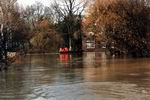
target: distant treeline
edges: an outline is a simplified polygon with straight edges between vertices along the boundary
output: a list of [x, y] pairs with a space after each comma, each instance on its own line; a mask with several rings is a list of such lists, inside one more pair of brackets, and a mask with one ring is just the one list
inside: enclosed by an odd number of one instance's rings
[[70, 45], [74, 51], [82, 49], [82, 38], [86, 33], [91, 32], [95, 33], [96, 41], [100, 43], [105, 41], [107, 50], [109, 51], [111, 55], [122, 55], [127, 54], [125, 55], [144, 56], [150, 56], [150, 43], [149, 39], [150, 29], [150, 4], [149, 0], [97, 0], [86, 2], [89, 0], [83, 0], [79, 1], [75, 0], [64, 0], [61, 2], [55, 2], [47, 7], [45, 7], [42, 3], [38, 2], [32, 5], [25, 8], [22, 7], [15, 2], [18, 0], [0, 0], [0, 5], [1, 9], [0, 18], [1, 29], [0, 40], [0, 56], [2, 56], [5, 51], [13, 51], [36, 52], [57, 52], [59, 47], [66, 47], [70, 48]]

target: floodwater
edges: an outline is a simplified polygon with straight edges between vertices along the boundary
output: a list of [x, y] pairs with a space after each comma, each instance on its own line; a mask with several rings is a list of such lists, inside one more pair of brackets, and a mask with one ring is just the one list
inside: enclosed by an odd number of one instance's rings
[[56, 54], [34, 55], [28, 55], [24, 58], [18, 58], [15, 64], [14, 64], [8, 68], [8, 71], [4, 72], [0, 72], [0, 100], [150, 100], [150, 58], [112, 58], [108, 57], [102, 52], [97, 53], [93, 52], [88, 52], [81, 55], [78, 54], [74, 55], [61, 54], [63, 55]]

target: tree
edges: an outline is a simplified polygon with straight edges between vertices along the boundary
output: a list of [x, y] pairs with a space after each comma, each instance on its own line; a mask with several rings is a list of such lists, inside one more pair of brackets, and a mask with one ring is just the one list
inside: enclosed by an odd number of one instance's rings
[[41, 21], [45, 20], [45, 19], [49, 21], [49, 23], [54, 24], [53, 16], [53, 12], [51, 8], [50, 7], [46, 7], [40, 2], [36, 2], [36, 3], [30, 6], [28, 6], [24, 9], [21, 11], [22, 17], [30, 26], [32, 31], [38, 31], [38, 26], [41, 22]]
[[43, 10], [44, 12], [44, 5], [42, 3], [38, 2], [36, 2], [36, 3], [30, 6], [28, 6], [24, 9], [21, 11], [22, 15], [22, 17], [30, 26], [32, 31], [36, 31], [37, 30], [37, 26], [35, 25], [38, 25], [39, 22], [42, 18], [43, 20], [44, 14]]
[[[31, 43], [32, 49], [36, 49], [37, 50], [38, 48], [40, 52], [41, 48], [43, 52], [44, 50], [44, 52], [50, 50], [50, 48], [56, 48], [58, 44], [57, 40], [60, 40], [56, 38], [60, 38], [59, 37], [55, 31], [55, 24], [54, 17], [54, 13], [51, 7], [45, 7], [42, 3], [38, 2], [36, 2], [36, 3], [32, 5], [27, 7], [27, 8], [22, 10], [21, 12], [22, 18], [29, 26], [30, 27], [30, 31], [31, 35], [29, 40]], [[51, 45], [54, 43], [57, 43], [57, 44], [56, 44], [52, 46], [48, 46]], [[52, 35], [53, 34], [54, 36], [49, 37], [49, 35]], [[51, 41], [52, 43], [46, 43], [50, 41]], [[42, 44], [40, 43], [43, 43], [43, 46]], [[53, 37], [55, 38], [50, 38]], [[41, 47], [40, 45], [41, 44]]]
[[148, 3], [147, 1], [141, 0], [107, 0], [104, 2], [101, 1], [103, 0], [96, 0], [92, 7], [90, 8], [92, 9], [89, 15], [92, 20], [90, 21], [97, 26], [95, 26], [98, 31], [97, 33], [102, 32], [107, 38], [107, 47], [109, 51], [113, 54], [127, 54], [135, 56], [149, 56], [149, 53], [150, 51], [148, 39], [150, 31], [149, 32], [150, 20], [150, 15], [149, 11], [150, 7], [147, 5]]
[[7, 65], [7, 43], [8, 37], [7, 37], [9, 33], [10, 29], [10, 24], [9, 26], [11, 12], [13, 7], [14, 7], [14, 5], [16, 1], [17, 0], [4, 0], [6, 1], [0, 0], [0, 6], [1, 10], [0, 8], [1, 12], [1, 23], [0, 21], [1, 25], [0, 40], [0, 60], [3, 60], [3, 58]]
[[82, 49], [82, 14], [85, 8], [87, 3], [86, 1], [82, 1], [78, 2], [75, 0], [64, 0], [63, 2], [59, 3], [55, 1], [55, 2], [53, 6], [53, 7], [55, 11], [56, 15], [55, 19], [56, 17], [57, 21], [56, 19], [57, 23], [57, 31], [62, 34], [61, 35], [63, 38], [65, 43], [62, 45], [71, 49], [70, 50], [72, 49], [72, 51], [81, 51]]
[[42, 22], [41, 20], [41, 24], [40, 22], [38, 26], [39, 31], [36, 33], [35, 34], [31, 39], [31, 41], [30, 41], [33, 46], [33, 48], [39, 52], [46, 52], [55, 51], [55, 53], [57, 49], [58, 51], [58, 45], [61, 43], [58, 43], [62, 41], [59, 39], [61, 39], [55, 30], [55, 26], [53, 24], [49, 23], [50, 22], [46, 19], [45, 18]]

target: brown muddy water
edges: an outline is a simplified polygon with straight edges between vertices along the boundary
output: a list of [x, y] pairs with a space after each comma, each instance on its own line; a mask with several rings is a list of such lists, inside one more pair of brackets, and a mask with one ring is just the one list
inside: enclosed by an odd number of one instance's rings
[[61, 54], [63, 55], [56, 54], [34, 55], [28, 55], [24, 58], [19, 58], [16, 63], [9, 67], [7, 72], [0, 72], [0, 100], [150, 100], [150, 58], [110, 58], [105, 55], [105, 53], [101, 52], [97, 53], [93, 52], [88, 52], [81, 55], [69, 55]]

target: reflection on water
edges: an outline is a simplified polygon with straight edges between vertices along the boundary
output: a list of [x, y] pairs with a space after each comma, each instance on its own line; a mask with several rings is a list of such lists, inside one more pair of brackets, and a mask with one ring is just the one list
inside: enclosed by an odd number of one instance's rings
[[24, 58], [19, 58], [14, 65], [10, 66], [7, 72], [0, 72], [0, 100], [137, 100], [149, 100], [150, 96], [150, 58], [141, 58], [137, 59], [127, 58], [129, 59], [123, 58], [111, 58], [107, 57], [104, 53], [86, 52], [88, 53], [70, 55], [72, 54], [60, 54], [62, 55], [57, 54], [35, 55], [29, 55]]

